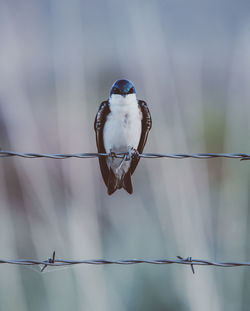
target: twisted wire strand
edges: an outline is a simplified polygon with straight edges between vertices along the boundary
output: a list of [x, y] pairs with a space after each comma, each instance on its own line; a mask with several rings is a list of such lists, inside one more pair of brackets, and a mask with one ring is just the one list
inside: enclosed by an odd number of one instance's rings
[[[204, 153], [184, 154], [180, 153], [174, 154], [170, 154], [148, 153], [143, 153], [138, 155], [139, 157], [152, 159], [159, 158], [182, 159], [190, 158], [195, 159], [200, 159], [221, 158], [225, 158], [245, 160], [250, 160], [250, 154], [240, 153]], [[0, 150], [0, 157], [11, 157], [34, 158], [43, 158], [56, 159], [79, 158], [90, 158], [107, 157], [111, 155], [108, 153], [79, 153], [67, 154], [69, 153], [61, 154], [56, 154], [34, 153], [26, 153], [16, 152], [10, 151]], [[112, 153], [112, 156], [123, 159], [124, 155], [129, 155], [129, 153]]]
[[226, 262], [219, 262], [207, 260], [198, 259], [194, 259], [191, 257], [184, 258], [178, 255], [176, 260], [168, 259], [132, 259], [110, 260], [103, 259], [81, 260], [71, 260], [55, 259], [55, 252], [53, 252], [52, 258], [48, 258], [47, 260], [19, 259], [15, 260], [6, 260], [0, 259], [0, 264], [6, 264], [28, 266], [42, 266], [41, 271], [42, 272], [49, 266], [59, 267], [64, 266], [69, 266], [82, 264], [97, 265], [121, 265], [144, 264], [163, 265], [174, 264], [189, 265], [194, 273], [194, 266], [205, 266], [228, 267], [238, 267], [243, 266], [247, 267], [250, 266], [250, 262], [232, 262], [234, 261]]
[[[250, 266], [250, 262], [220, 262], [198, 259], [194, 259], [191, 257], [184, 258], [178, 255], [176, 260], [164, 259], [137, 259], [107, 260], [103, 259], [85, 260], [67, 260], [55, 259], [55, 251], [52, 257], [46, 260], [19, 259], [15, 260], [6, 260], [0, 259], [0, 264], [24, 265], [27, 266], [42, 266], [41, 271], [42, 272], [49, 266], [69, 266], [81, 264], [101, 265], [108, 264], [124, 265], [139, 264], [158, 264], [162, 265], [167, 264], [176, 264], [189, 265], [194, 274], [194, 266], [198, 265], [202, 266], [233, 267]], [[250, 160], [250, 154], [240, 153], [207, 153], [185, 154], [170, 154], [148, 153], [139, 154], [139, 157], [152, 159], [159, 158], [182, 159], [188, 158], [199, 159], [221, 158], [225, 158], [245, 160]], [[25, 158], [43, 158], [56, 159], [79, 158], [88, 158], [107, 157], [111, 155], [107, 153], [85, 153], [63, 154], [26, 153], [24, 153], [0, 150], [0, 157], [11, 157], [15, 156]], [[119, 158], [124, 158], [125, 155], [129, 155], [129, 153], [112, 153], [112, 156]]]

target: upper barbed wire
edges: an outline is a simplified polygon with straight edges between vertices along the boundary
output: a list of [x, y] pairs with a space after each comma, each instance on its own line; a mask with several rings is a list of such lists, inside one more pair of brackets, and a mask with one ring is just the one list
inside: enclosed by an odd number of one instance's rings
[[[11, 157], [34, 158], [43, 158], [56, 159], [79, 158], [91, 158], [106, 157], [110, 156], [120, 158], [122, 158], [129, 155], [129, 153], [112, 153], [112, 155], [108, 153], [75, 153], [71, 154], [67, 153], [61, 154], [57, 154], [35, 153], [27, 153], [8, 151], [4, 150], [0, 150], [0, 157]], [[141, 158], [145, 158], [154, 159], [158, 158], [181, 159], [188, 159], [186, 158], [198, 159], [224, 158], [236, 159], [245, 160], [250, 160], [250, 154], [240, 153], [197, 153], [189, 154], [181, 153], [171, 154], [149, 153], [144, 153], [137, 155]]]

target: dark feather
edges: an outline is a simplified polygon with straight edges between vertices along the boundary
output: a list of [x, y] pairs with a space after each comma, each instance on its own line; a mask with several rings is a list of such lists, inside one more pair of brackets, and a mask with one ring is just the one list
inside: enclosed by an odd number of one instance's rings
[[108, 187], [107, 191], [109, 195], [113, 194], [118, 188], [117, 182], [118, 182], [116, 177], [113, 172], [111, 168], [109, 172], [108, 183]]
[[[98, 153], [106, 153], [103, 140], [103, 130], [104, 126], [107, 116], [110, 112], [108, 101], [103, 101], [105, 102], [102, 102], [97, 113], [94, 124], [94, 128], [96, 133], [96, 141], [97, 145]], [[109, 169], [106, 163], [106, 158], [104, 157], [99, 157], [99, 162], [102, 175], [104, 181], [107, 187], [108, 187], [109, 183]]]
[[[150, 113], [148, 108], [146, 102], [139, 100], [138, 103], [142, 113], [142, 130], [140, 139], [139, 144], [137, 150], [140, 153], [142, 153], [147, 140], [148, 134], [152, 126], [152, 121]], [[140, 159], [141, 158], [134, 158], [132, 161], [130, 169], [131, 175], [133, 174], [137, 166]]]
[[130, 194], [134, 193], [133, 192], [133, 189], [131, 180], [131, 176], [130, 169], [125, 175], [123, 179], [123, 188]]

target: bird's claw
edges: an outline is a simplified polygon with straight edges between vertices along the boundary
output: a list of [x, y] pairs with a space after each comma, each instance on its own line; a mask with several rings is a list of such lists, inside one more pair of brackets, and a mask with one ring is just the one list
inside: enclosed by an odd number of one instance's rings
[[140, 155], [138, 151], [139, 150], [134, 150], [133, 155], [132, 153], [132, 158], [136, 160], [139, 160], [140, 159]]
[[137, 149], [133, 148], [132, 148], [130, 152], [130, 156], [132, 160], [139, 160], [140, 156], [140, 155]]

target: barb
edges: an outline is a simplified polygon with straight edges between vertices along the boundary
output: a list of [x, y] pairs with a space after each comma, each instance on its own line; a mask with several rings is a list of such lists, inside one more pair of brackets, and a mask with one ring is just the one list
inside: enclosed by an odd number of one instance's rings
[[133, 259], [111, 260], [102, 259], [84, 260], [64, 260], [55, 258], [55, 252], [53, 252], [52, 258], [44, 260], [21, 259], [13, 260], [6, 260], [0, 259], [0, 264], [7, 264], [27, 266], [42, 266], [40, 271], [42, 272], [49, 266], [59, 267], [66, 266], [70, 266], [82, 264], [95, 265], [103, 265], [108, 264], [121, 265], [144, 264], [162, 265], [175, 264], [187, 265], [191, 267], [192, 272], [194, 273], [194, 266], [206, 266], [227, 267], [231, 267], [250, 266], [250, 262], [219, 262], [207, 260], [198, 259], [194, 259], [191, 257], [184, 258], [180, 256], [177, 256], [178, 259], [174, 260], [168, 259]]
[[190, 262], [190, 266], [193, 273], [194, 274], [195, 274], [194, 265], [192, 262], [192, 257], [188, 257], [185, 259], [184, 260], [181, 256], [177, 256], [177, 258], [180, 258], [178, 259]]
[[55, 251], [53, 251], [52, 258], [48, 258], [46, 265], [45, 263], [44, 265], [41, 269], [41, 273], [42, 272], [47, 268], [48, 264], [49, 263], [50, 263], [54, 264], [55, 262]]
[[[56, 159], [79, 158], [89, 158], [106, 157], [110, 156], [120, 158], [124, 158], [125, 154], [129, 157], [129, 153], [116, 153], [112, 152], [112, 154], [106, 153], [89, 153], [59, 154], [55, 154], [33, 153], [25, 153], [0, 150], [0, 157], [11, 157], [34, 158], [43, 158]], [[250, 160], [250, 154], [240, 153], [204, 153], [184, 154], [180, 153], [174, 154], [170, 154], [148, 153], [142, 153], [137, 155], [142, 158], [154, 159], [158, 158], [181, 159], [185, 159], [189, 158], [196, 159], [224, 158], [236, 159], [245, 160]]]

